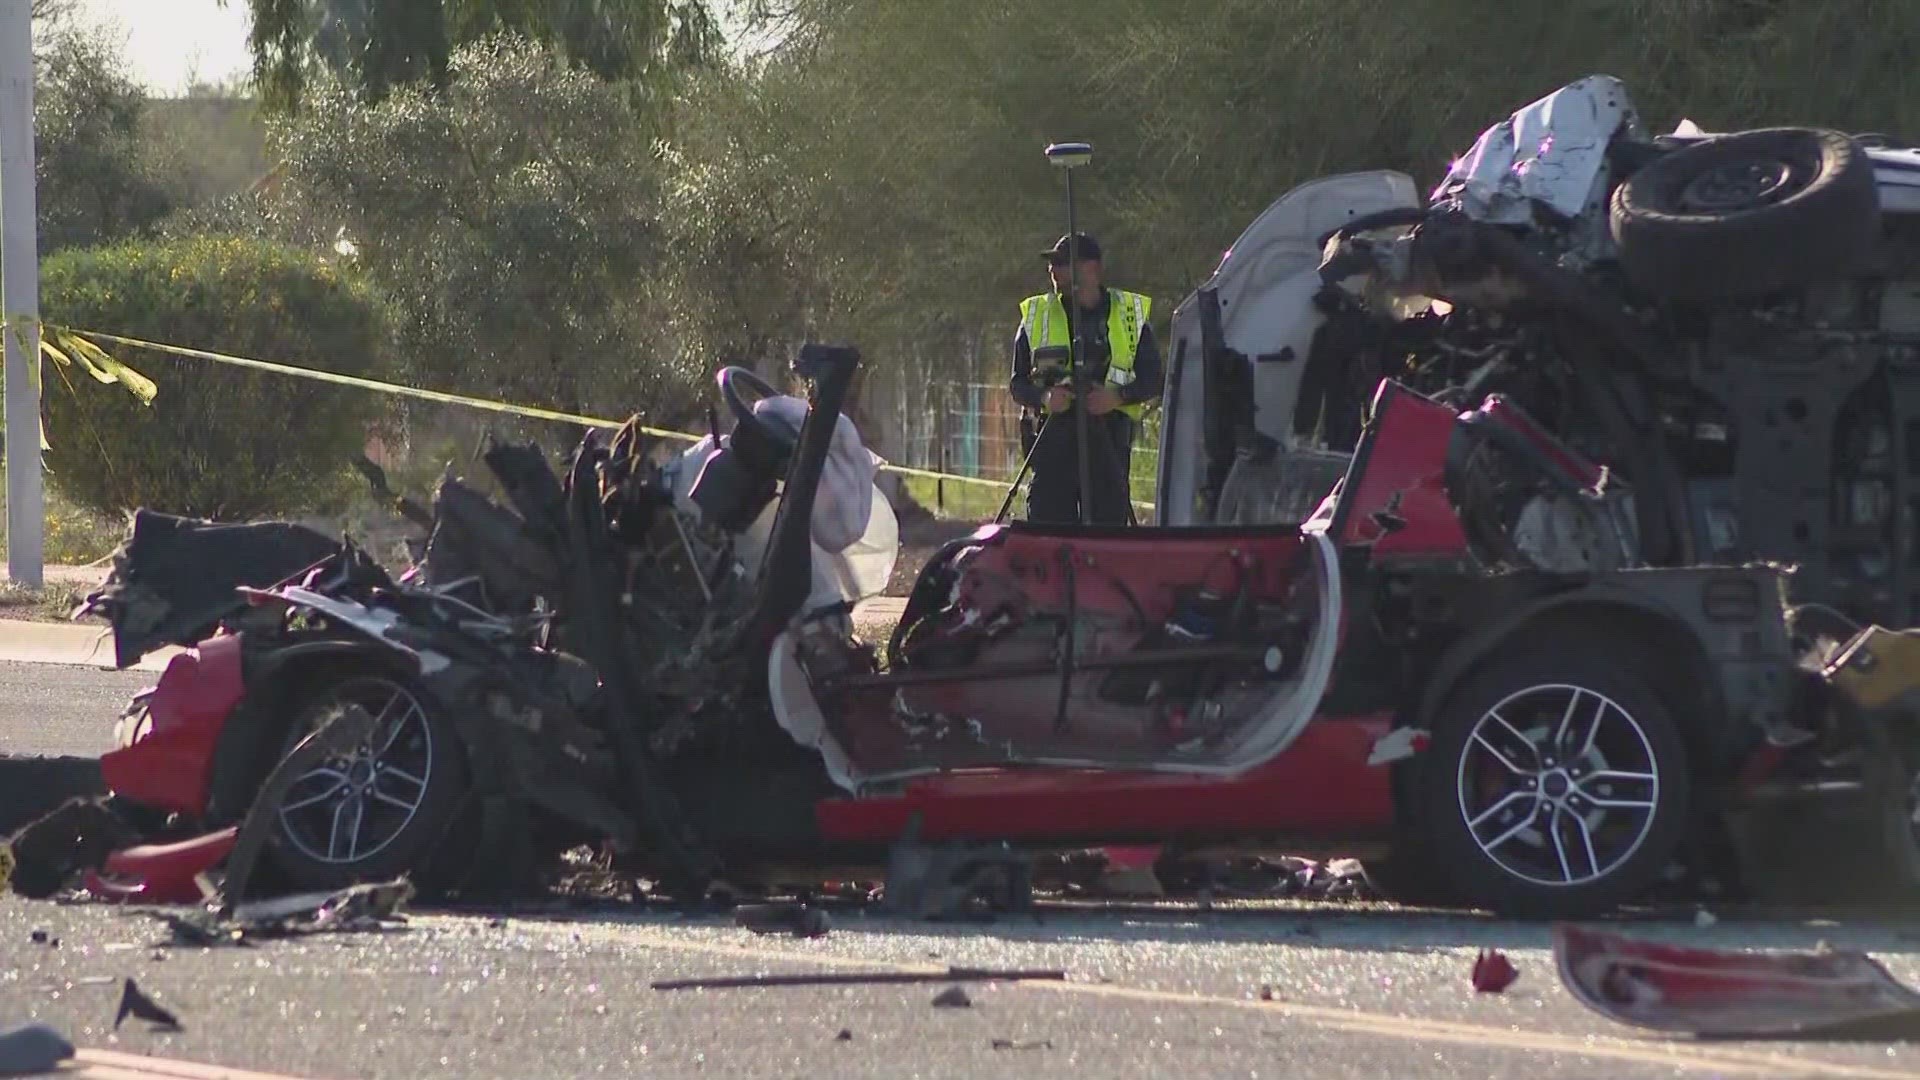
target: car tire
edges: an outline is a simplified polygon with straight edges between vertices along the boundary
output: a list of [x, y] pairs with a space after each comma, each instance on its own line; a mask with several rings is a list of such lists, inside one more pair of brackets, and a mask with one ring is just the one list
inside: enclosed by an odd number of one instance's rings
[[1596, 650], [1595, 638], [1540, 642], [1523, 652], [1495, 660], [1457, 687], [1439, 711], [1419, 779], [1419, 797], [1433, 860], [1461, 900], [1504, 916], [1524, 918], [1595, 917], [1645, 893], [1671, 864], [1686, 832], [1690, 786], [1688, 755], [1678, 729], [1660, 697], [1621, 659]]
[[1920, 748], [1910, 739], [1897, 738], [1881, 720], [1867, 720], [1867, 748], [1865, 827], [1828, 835], [1823, 846], [1830, 852], [1836, 847], [1853, 857], [1843, 880], [1851, 884], [1852, 898], [1907, 903], [1920, 896]]
[[369, 743], [294, 782], [276, 811], [279, 817], [267, 842], [265, 860], [288, 887], [304, 890], [329, 890], [407, 875], [429, 895], [458, 876], [451, 868], [472, 862], [449, 849], [459, 845], [471, 785], [464, 741], [436, 701], [411, 679], [366, 668], [329, 686], [312, 685], [293, 702], [281, 758], [333, 711], [356, 704], [382, 717]]
[[1769, 128], [1724, 135], [1667, 153], [1639, 169], [1614, 190], [1609, 222], [1623, 272], [1634, 286], [1660, 298], [1701, 301], [1760, 295], [1851, 275], [1869, 258], [1880, 230], [1881, 209], [1873, 165], [1863, 144], [1841, 132], [1801, 128]]

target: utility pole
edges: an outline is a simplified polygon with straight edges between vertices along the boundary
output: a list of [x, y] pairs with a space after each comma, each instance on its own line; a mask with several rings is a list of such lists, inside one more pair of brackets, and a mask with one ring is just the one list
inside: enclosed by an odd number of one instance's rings
[[4, 319], [4, 389], [7, 570], [12, 581], [35, 588], [43, 583], [44, 527], [39, 388], [35, 376], [40, 362], [33, 107], [34, 76], [31, 0], [0, 0], [0, 319]]

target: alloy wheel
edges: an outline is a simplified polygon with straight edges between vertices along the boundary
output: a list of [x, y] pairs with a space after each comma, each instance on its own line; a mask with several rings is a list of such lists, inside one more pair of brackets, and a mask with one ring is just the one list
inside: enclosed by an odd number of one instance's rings
[[1534, 884], [1552, 887], [1578, 886], [1598, 881], [1617, 871], [1638, 851], [1652, 828], [1661, 796], [1659, 765], [1646, 730], [1629, 712], [1609, 696], [1571, 684], [1541, 684], [1509, 695], [1477, 718], [1461, 753], [1457, 771], [1457, 803], [1470, 835], [1483, 854], [1512, 877]]
[[367, 678], [343, 686], [334, 696], [334, 708], [363, 710], [373, 716], [370, 738], [351, 752], [334, 757], [295, 780], [278, 812], [283, 838], [306, 858], [329, 865], [346, 865], [368, 859], [391, 845], [413, 822], [425, 800], [436, 759], [433, 734], [423, 705], [407, 688], [385, 679]]

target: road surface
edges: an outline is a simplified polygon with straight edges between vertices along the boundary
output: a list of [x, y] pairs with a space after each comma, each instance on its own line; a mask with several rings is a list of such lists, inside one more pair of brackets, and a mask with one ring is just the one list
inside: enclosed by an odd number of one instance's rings
[[[1589, 1015], [1557, 984], [1543, 927], [1351, 904], [1226, 906], [1204, 913], [1189, 907], [1044, 905], [1040, 918], [978, 927], [892, 922], [847, 906], [825, 939], [755, 936], [719, 914], [690, 917], [624, 904], [578, 912], [557, 901], [509, 912], [417, 914], [406, 929], [216, 949], [155, 947], [168, 936], [162, 923], [107, 905], [38, 903], [0, 898], [0, 1024], [44, 1018], [82, 1046], [309, 1077], [591, 1077], [595, 1076], [882, 1077], [1034, 1076], [1349, 1077], [1794, 1077], [1875, 1080], [1920, 1074], [1920, 1044], [1690, 1044], [1646, 1037]], [[58, 754], [98, 751], [122, 697], [152, 675], [0, 663], [0, 729], [7, 745]], [[1859, 947], [1874, 953], [1898, 976], [1920, 986], [1920, 922], [1725, 918], [1704, 931], [1682, 916], [1634, 928], [1676, 939], [1738, 947]], [[946, 964], [1065, 969], [1068, 983], [971, 986], [972, 1008], [933, 1008], [931, 985], [655, 992], [652, 979], [771, 972], [896, 970]], [[125, 977], [179, 1015], [182, 1032], [154, 1032], [137, 1019], [112, 1027]], [[1505, 995], [1473, 994], [1467, 972], [1480, 947], [1505, 949], [1522, 973]]]

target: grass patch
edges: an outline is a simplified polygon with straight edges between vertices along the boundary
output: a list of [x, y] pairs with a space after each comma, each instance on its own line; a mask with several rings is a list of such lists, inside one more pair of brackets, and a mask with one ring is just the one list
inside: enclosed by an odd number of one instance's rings
[[67, 582], [49, 582], [40, 588], [31, 588], [9, 581], [0, 581], [0, 618], [40, 622], [68, 622], [73, 609], [83, 601], [86, 592], [81, 586]]
[[[1006, 487], [951, 480], [943, 482], [921, 476], [906, 476], [902, 478], [906, 492], [926, 511], [942, 519], [982, 522], [992, 520], [1006, 496]], [[1152, 504], [1157, 486], [1157, 453], [1143, 453], [1141, 445], [1137, 443], [1130, 460], [1130, 494], [1136, 505], [1136, 514], [1144, 521], [1152, 514], [1140, 504]], [[1009, 519], [1025, 518], [1028, 483], [1024, 482], [1009, 511]]]
[[[980, 522], [992, 520], [1005, 497], [1005, 488], [951, 480], [943, 482], [920, 476], [903, 476], [902, 481], [908, 495], [927, 512], [944, 519]], [[1017, 518], [1025, 515], [1025, 486], [1016, 500], [1009, 516]]]

